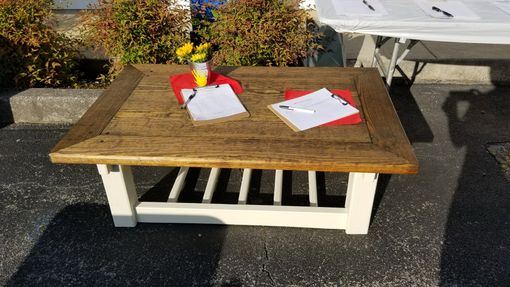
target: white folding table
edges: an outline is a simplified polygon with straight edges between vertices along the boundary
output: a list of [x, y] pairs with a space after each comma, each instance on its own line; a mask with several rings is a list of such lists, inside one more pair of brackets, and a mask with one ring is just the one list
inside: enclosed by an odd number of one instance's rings
[[[435, 41], [465, 43], [492, 44], [510, 44], [510, 16], [493, 4], [494, 0], [489, 1], [477, 0], [463, 0], [465, 5], [480, 16], [479, 20], [440, 19], [428, 16], [413, 0], [380, 0], [389, 15], [369, 17], [356, 17], [339, 15], [334, 8], [333, 1], [343, 1], [341, 0], [315, 0], [320, 23], [331, 27], [339, 33], [348, 32], [365, 34], [377, 36], [372, 65], [378, 64], [386, 78], [386, 84], [391, 85], [395, 67], [404, 59], [415, 44], [420, 41]], [[379, 50], [382, 45], [392, 38], [394, 39], [394, 45], [389, 67], [384, 67], [379, 54]]]

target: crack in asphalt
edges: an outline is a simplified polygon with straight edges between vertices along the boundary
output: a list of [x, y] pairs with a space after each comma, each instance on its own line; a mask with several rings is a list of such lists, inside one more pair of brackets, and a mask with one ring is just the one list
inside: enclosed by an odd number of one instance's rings
[[[276, 286], [276, 284], [273, 277], [272, 276], [270, 271], [266, 269], [267, 264], [263, 263], [265, 264], [262, 264], [262, 271], [267, 274], [268, 278], [270, 279], [271, 283], [272, 286]], [[268, 243], [264, 242], [264, 251], [266, 262], [269, 262], [269, 258], [267, 244]]]

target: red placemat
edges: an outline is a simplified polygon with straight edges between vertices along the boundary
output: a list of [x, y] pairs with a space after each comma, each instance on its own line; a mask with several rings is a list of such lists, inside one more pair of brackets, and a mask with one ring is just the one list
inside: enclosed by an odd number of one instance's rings
[[[177, 74], [170, 77], [170, 83], [173, 90], [175, 96], [179, 103], [179, 104], [183, 104], [184, 101], [180, 92], [183, 89], [189, 89], [196, 88], [196, 84], [193, 77], [192, 73], [185, 73], [183, 74]], [[235, 80], [226, 76], [216, 73], [212, 72], [210, 78], [208, 85], [212, 85], [229, 84], [232, 88], [235, 93], [239, 94], [243, 92], [241, 85]]]
[[[320, 125], [323, 126], [333, 126], [340, 125], [357, 124], [362, 122], [362, 120], [359, 113], [342, 118], [338, 120], [333, 121]], [[285, 90], [284, 95], [285, 99], [288, 100], [303, 96], [313, 92], [314, 91], [291, 90]], [[356, 103], [355, 103], [349, 90], [330, 90], [334, 93], [340, 96], [348, 102], [354, 107], [356, 107]]]

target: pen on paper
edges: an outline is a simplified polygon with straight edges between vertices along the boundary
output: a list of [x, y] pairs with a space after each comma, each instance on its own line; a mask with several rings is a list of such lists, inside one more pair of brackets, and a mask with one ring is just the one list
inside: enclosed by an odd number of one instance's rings
[[219, 88], [219, 85], [208, 85], [210, 86], [206, 86], [198, 88], [193, 88], [193, 94], [189, 96], [189, 98], [185, 101], [186, 102], [179, 107], [182, 109], [186, 108], [189, 103], [196, 95], [198, 91], [198, 89], [203, 90], [217, 88]]
[[448, 17], [449, 17], [453, 18], [454, 16], [450, 13], [439, 8], [435, 6], [432, 6], [432, 10], [438, 12], [439, 12]]
[[197, 92], [197, 90], [195, 89], [193, 89], [193, 94], [189, 96], [187, 100], [180, 106], [181, 109], [185, 109], [191, 100], [196, 96]]
[[361, 1], [364, 3], [362, 4], [365, 4], [370, 10], [375, 11], [375, 8], [371, 5], [365, 0]]
[[295, 107], [284, 105], [279, 105], [280, 108], [293, 111], [307, 113], [311, 114], [315, 113], [315, 110], [308, 109], [304, 108]]
[[348, 102], [341, 97], [335, 94], [331, 94], [331, 97], [338, 100], [343, 105], [348, 105]]

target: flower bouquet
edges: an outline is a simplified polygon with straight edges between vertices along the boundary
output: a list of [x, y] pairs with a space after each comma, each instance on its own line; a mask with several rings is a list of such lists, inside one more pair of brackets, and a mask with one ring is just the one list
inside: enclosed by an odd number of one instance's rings
[[211, 69], [210, 60], [212, 52], [211, 45], [210, 43], [204, 43], [195, 46], [194, 44], [189, 42], [180, 47], [176, 50], [176, 54], [180, 62], [183, 63], [188, 62], [190, 65], [191, 71], [194, 77], [196, 83], [198, 87], [202, 87], [207, 85], [209, 78], [211, 74]]

